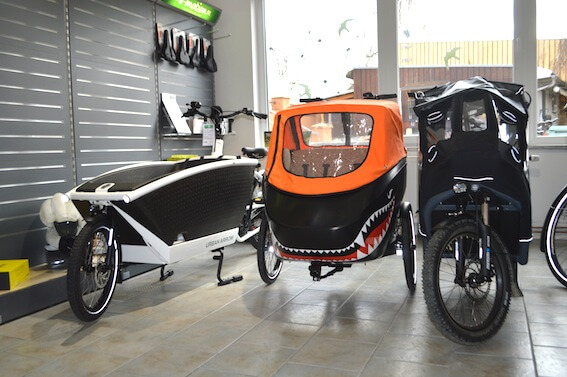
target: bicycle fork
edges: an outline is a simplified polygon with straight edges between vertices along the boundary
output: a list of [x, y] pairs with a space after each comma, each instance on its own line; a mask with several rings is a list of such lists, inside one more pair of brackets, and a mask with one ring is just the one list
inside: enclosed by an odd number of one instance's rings
[[490, 255], [491, 251], [490, 241], [489, 210], [489, 197], [485, 196], [480, 206], [480, 221], [477, 221], [479, 234], [478, 243], [478, 251], [479, 269], [475, 272], [470, 273], [466, 276], [466, 272], [470, 266], [466, 265], [466, 261], [470, 245], [466, 240], [462, 239], [455, 242], [454, 249], [454, 255], [456, 262], [456, 275], [455, 282], [462, 286], [468, 285], [477, 286], [485, 282], [491, 281], [492, 274], [490, 265], [491, 265]]
[[491, 277], [490, 258], [491, 249], [490, 244], [490, 237], [489, 214], [488, 204], [489, 198], [485, 196], [483, 202], [481, 205], [481, 220], [479, 223], [479, 260], [481, 265], [480, 278], [480, 282], [489, 281]]

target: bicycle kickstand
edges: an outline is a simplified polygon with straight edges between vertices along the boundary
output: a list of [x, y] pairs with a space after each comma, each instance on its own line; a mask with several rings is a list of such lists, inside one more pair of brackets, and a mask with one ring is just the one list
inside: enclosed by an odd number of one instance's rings
[[174, 272], [172, 269], [166, 270], [165, 271], [166, 265], [162, 265], [161, 267], [160, 274], [160, 281], [164, 281], [165, 280], [174, 274]]
[[218, 252], [219, 254], [220, 255], [215, 255], [214, 254], [213, 259], [218, 261], [217, 275], [217, 279], [218, 281], [217, 285], [220, 286], [226, 285], [231, 283], [236, 282], [243, 280], [243, 279], [242, 275], [237, 275], [227, 279], [223, 279], [221, 276], [221, 273], [223, 261], [224, 256], [223, 251], [224, 248], [220, 248], [218, 249], [212, 250], [212, 252]]

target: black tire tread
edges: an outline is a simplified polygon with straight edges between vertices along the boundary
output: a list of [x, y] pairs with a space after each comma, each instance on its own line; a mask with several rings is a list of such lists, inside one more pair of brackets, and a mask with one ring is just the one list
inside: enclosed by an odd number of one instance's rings
[[491, 238], [493, 252], [491, 252], [492, 258], [498, 258], [498, 262], [502, 264], [503, 270], [509, 273], [502, 275], [504, 292], [502, 296], [502, 302], [494, 304], [500, 308], [493, 322], [481, 330], [474, 332], [461, 328], [450, 319], [436, 296], [438, 287], [438, 281], [434, 281], [437, 267], [437, 257], [449, 239], [455, 238], [457, 234], [466, 232], [476, 228], [474, 220], [466, 218], [454, 220], [434, 233], [430, 240], [424, 253], [423, 269], [422, 276], [423, 291], [430, 319], [438, 330], [447, 338], [457, 343], [466, 345], [484, 342], [496, 334], [502, 326], [506, 318], [509, 309], [511, 293], [511, 262], [498, 235], [493, 232]]
[[259, 273], [263, 281], [268, 285], [269, 285], [276, 281], [281, 271], [282, 265], [282, 260], [278, 259], [276, 266], [277, 273], [275, 276], [271, 276], [266, 267], [266, 262], [265, 258], [264, 249], [266, 237], [269, 231], [269, 227], [267, 218], [264, 211], [262, 217], [262, 221], [259, 234], [257, 252], [257, 261]]
[[[556, 251], [554, 247], [549, 251], [546, 246], [545, 254], [547, 263], [554, 277], [563, 285], [567, 288], [567, 275], [566, 266], [561, 265], [558, 261]], [[567, 190], [564, 189], [555, 200], [549, 211], [550, 212], [549, 217], [553, 214], [555, 207], [561, 205], [560, 203], [563, 203], [561, 208], [556, 211], [557, 217], [551, 218], [543, 232], [545, 239], [550, 230], [546, 227], [551, 227], [552, 231], [551, 234], [555, 234], [555, 229], [552, 229], [557, 226], [558, 218], [562, 216], [567, 210]], [[552, 246], [556, 243], [552, 240]]]
[[[106, 311], [106, 307], [99, 313], [95, 315], [85, 308], [82, 297], [81, 287], [79, 282], [82, 263], [84, 256], [85, 244], [89, 242], [92, 237], [94, 231], [102, 226], [106, 226], [110, 227], [110, 222], [105, 216], [100, 216], [87, 223], [79, 233], [75, 240], [70, 254], [67, 275], [67, 293], [70, 306], [75, 315], [81, 320], [85, 322], [91, 322], [96, 320]], [[118, 252], [114, 255], [118, 259]], [[119, 271], [114, 271], [115, 275]]]

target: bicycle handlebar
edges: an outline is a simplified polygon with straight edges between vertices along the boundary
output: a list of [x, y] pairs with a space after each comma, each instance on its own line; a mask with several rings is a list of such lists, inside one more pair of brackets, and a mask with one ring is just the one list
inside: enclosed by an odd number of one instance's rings
[[255, 117], [261, 119], [267, 119], [267, 115], [266, 114], [254, 112], [253, 110], [247, 108], [243, 108], [243, 109], [227, 114], [221, 114], [222, 119], [228, 119], [233, 118], [240, 114], [242, 114]]
[[201, 107], [201, 103], [197, 101], [193, 101], [189, 104], [185, 105], [190, 106], [185, 113], [182, 114], [182, 117], [189, 117], [197, 115], [199, 115], [203, 116], [205, 120], [207, 120], [209, 116], [206, 114], [200, 111], [199, 108]]
[[181, 116], [185, 117], [189, 117], [197, 115], [203, 116], [205, 120], [212, 119], [215, 123], [223, 120], [224, 119], [230, 119], [235, 117], [240, 114], [242, 114], [255, 117], [259, 119], [267, 119], [267, 115], [262, 113], [254, 112], [253, 110], [246, 108], [246, 107], [240, 110], [232, 112], [228, 114], [224, 114], [222, 109], [218, 106], [212, 106], [210, 115], [205, 114], [199, 110], [201, 106], [200, 102], [194, 101], [187, 105], [191, 107]]

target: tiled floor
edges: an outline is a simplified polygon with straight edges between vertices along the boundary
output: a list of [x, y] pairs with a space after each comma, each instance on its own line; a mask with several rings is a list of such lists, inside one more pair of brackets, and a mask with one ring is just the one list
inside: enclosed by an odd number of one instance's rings
[[162, 283], [157, 270], [129, 280], [118, 287], [108, 311], [94, 324], [79, 323], [66, 303], [0, 326], [0, 373], [3, 377], [22, 376], [290, 376], [475, 376], [567, 376], [567, 290], [552, 277], [542, 253], [535, 249], [535, 241], [528, 265], [520, 267], [520, 285], [525, 297], [513, 299], [508, 317], [501, 331], [487, 343], [474, 346], [456, 345], [440, 335], [428, 320], [420, 282], [415, 296], [408, 294], [403, 275], [401, 258], [392, 256], [353, 267], [320, 282], [312, 282], [305, 263], [286, 263], [278, 280], [271, 286], [264, 285], [257, 272], [255, 252], [247, 243], [226, 248], [223, 275], [243, 274], [244, 281], [221, 287], [215, 285], [216, 264], [206, 252], [173, 266], [176, 274]]

